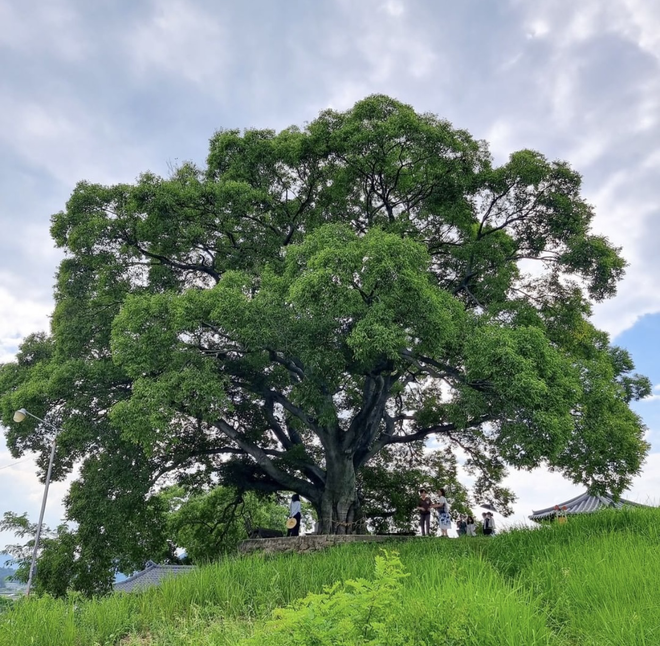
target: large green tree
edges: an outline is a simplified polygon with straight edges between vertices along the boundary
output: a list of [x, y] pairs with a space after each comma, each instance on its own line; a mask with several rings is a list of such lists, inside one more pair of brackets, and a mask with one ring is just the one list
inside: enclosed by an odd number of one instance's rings
[[11, 423], [11, 412], [23, 406], [61, 427], [56, 476], [82, 459], [81, 475], [68, 500], [70, 517], [85, 516], [86, 531], [108, 535], [102, 515], [96, 521], [85, 515], [86, 500], [105, 499], [107, 513], [122, 500], [125, 515], [144, 504], [165, 475], [196, 486], [216, 479], [266, 491], [291, 490], [313, 503], [323, 532], [351, 532], [361, 521], [360, 475], [383, 450], [435, 438], [445, 450], [460, 450], [480, 498], [496, 502], [509, 494], [499, 487], [507, 465], [529, 470], [542, 463], [595, 490], [621, 491], [639, 470], [646, 450], [641, 420], [629, 409], [629, 401], [649, 393], [649, 381], [634, 374], [630, 357], [589, 322], [592, 304], [613, 295], [626, 263], [608, 240], [590, 232], [594, 212], [580, 195], [581, 176], [567, 165], [529, 150], [515, 152], [503, 166], [494, 165], [485, 143], [439, 119], [384, 96], [371, 96], [345, 112], [326, 111], [302, 129], [219, 131], [211, 140], [206, 168], [185, 164], [166, 179], [146, 172], [133, 185], [78, 184], [64, 211], [53, 216], [52, 235], [65, 254], [58, 273], [51, 333], [27, 338], [14, 362], [0, 369], [1, 407], [13, 454], [47, 447], [49, 429]]

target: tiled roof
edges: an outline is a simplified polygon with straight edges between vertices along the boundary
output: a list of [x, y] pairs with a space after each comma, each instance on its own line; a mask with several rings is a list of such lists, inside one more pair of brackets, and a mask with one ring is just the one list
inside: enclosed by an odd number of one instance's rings
[[[566, 515], [571, 514], [588, 513], [607, 507], [616, 508], [620, 508], [624, 506], [644, 506], [637, 503], [621, 499], [615, 501], [613, 497], [609, 495], [597, 496], [587, 492], [570, 500], [556, 505]], [[558, 511], [555, 506], [533, 512], [528, 518], [535, 521], [554, 518]]]
[[130, 592], [136, 590], [141, 590], [161, 583], [164, 579], [182, 574], [191, 572], [195, 566], [171, 565], [160, 565], [148, 560], [144, 570], [133, 575], [123, 581], [115, 583], [113, 587], [114, 591]]

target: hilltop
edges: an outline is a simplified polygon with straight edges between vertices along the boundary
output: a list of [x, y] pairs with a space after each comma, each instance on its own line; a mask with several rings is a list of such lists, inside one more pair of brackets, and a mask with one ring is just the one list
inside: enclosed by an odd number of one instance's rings
[[[113, 596], [95, 601], [39, 599], [22, 600], [0, 616], [0, 646], [80, 646], [92, 644], [131, 646], [164, 646], [246, 644], [269, 646], [284, 644], [409, 644], [496, 645], [622, 646], [660, 643], [660, 552], [660, 509], [626, 509], [570, 519], [568, 524], [514, 530], [493, 538], [460, 539], [418, 538], [388, 546], [397, 551], [406, 577], [397, 579], [396, 556], [381, 557], [379, 579], [373, 571], [382, 546], [369, 544], [347, 545], [319, 553], [270, 557], [258, 556], [227, 558], [140, 594]], [[301, 642], [280, 633], [275, 623], [264, 628], [274, 609], [285, 607], [311, 592], [320, 593], [325, 585], [359, 578], [364, 580], [351, 587], [337, 588], [331, 601], [320, 596], [310, 602], [314, 613], [303, 610], [278, 621], [289, 624], [291, 634], [300, 629], [309, 637]], [[318, 626], [325, 626], [328, 641], [324, 637], [311, 638]], [[359, 615], [369, 598], [369, 613]]]

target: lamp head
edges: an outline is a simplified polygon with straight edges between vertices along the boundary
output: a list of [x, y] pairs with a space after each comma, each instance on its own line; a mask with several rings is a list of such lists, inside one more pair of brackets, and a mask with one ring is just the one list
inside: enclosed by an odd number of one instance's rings
[[13, 418], [14, 422], [20, 423], [20, 422], [24, 421], [28, 414], [25, 408], [22, 409], [20, 409], [15, 412]]

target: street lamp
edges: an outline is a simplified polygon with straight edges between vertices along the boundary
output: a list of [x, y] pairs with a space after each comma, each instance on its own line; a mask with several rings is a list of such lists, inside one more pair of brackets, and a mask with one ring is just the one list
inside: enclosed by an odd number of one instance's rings
[[34, 547], [32, 555], [27, 585], [26, 596], [29, 596], [35, 571], [36, 561], [47, 498], [55, 453], [56, 445], [56, 438], [59, 430], [51, 424], [27, 411], [23, 408], [18, 410], [14, 413], [13, 420], [18, 423], [22, 422], [29, 416], [39, 421], [54, 430], [56, 434], [52, 439], [51, 449], [42, 503], [41, 510], [38, 522]]

